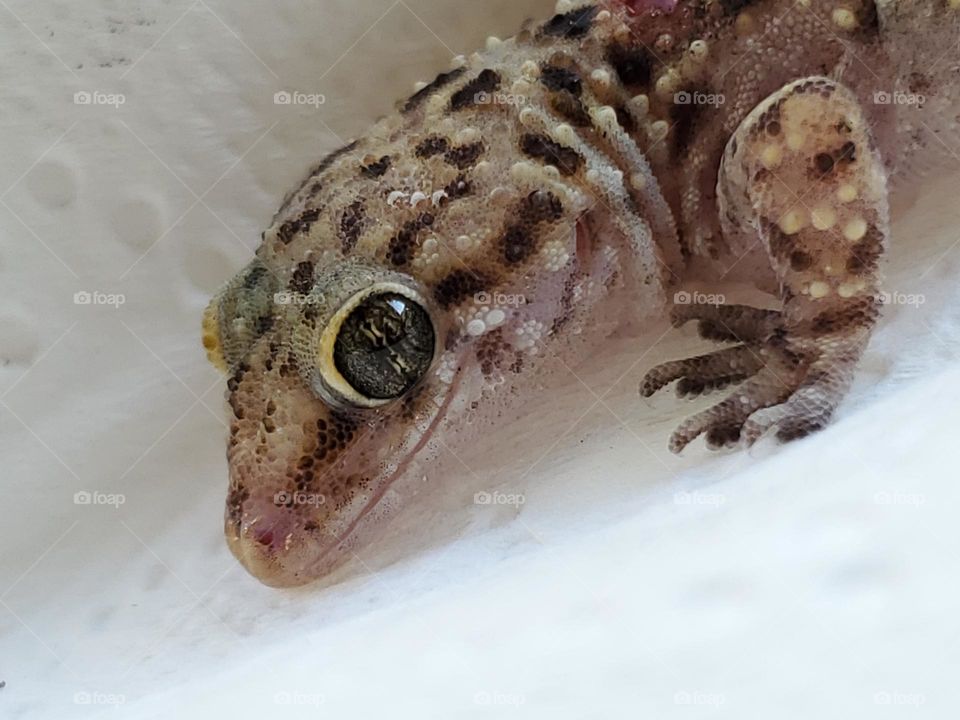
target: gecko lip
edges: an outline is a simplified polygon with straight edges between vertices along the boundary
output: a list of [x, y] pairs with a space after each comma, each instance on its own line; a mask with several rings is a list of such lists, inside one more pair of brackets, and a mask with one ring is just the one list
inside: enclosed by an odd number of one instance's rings
[[340, 534], [330, 533], [326, 542], [321, 542], [314, 530], [308, 531], [303, 522], [284, 507], [267, 502], [238, 519], [225, 521], [225, 536], [231, 552], [250, 573], [266, 585], [274, 587], [296, 587], [315, 581], [342, 563], [350, 553], [344, 546], [360, 533], [370, 531], [365, 522], [395, 481], [406, 472], [410, 464], [432, 436], [455, 394], [458, 378], [448, 386], [445, 397], [416, 443], [392, 471], [377, 480], [376, 490]]

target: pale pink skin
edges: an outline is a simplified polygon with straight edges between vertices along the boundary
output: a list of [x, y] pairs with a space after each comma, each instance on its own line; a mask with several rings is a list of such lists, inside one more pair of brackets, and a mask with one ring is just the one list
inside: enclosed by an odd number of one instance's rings
[[[921, 72], [932, 89], [920, 120], [948, 140], [958, 139], [951, 70], [957, 57], [938, 62], [955, 44], [958, 26], [955, 14], [943, 19], [945, 0], [886, 3], [876, 26], [845, 29], [833, 2], [814, 0], [798, 11], [794, 0], [759, 0], [728, 12], [715, 2], [712, 16], [702, 19], [693, 0], [628, 0], [603, 3], [583, 35], [511, 40], [481, 55], [380, 124], [367, 137], [336, 155], [287, 198], [256, 256], [267, 271], [253, 278], [249, 267], [213, 301], [222, 335], [217, 349], [230, 369], [231, 437], [229, 449], [230, 483], [225, 529], [230, 548], [250, 572], [270, 586], [301, 585], [327, 573], [387, 526], [385, 520], [406, 498], [401, 479], [422, 472], [441, 444], [455, 450], [484, 424], [521, 403], [559, 367], [573, 367], [590, 355], [591, 345], [621, 322], [667, 315], [671, 286], [708, 277], [747, 277], [775, 293], [792, 281], [771, 263], [766, 245], [746, 236], [747, 253], [724, 233], [737, 224], [721, 216], [717, 203], [720, 160], [733, 137], [749, 141], [751, 127], [741, 125], [752, 110], [792, 81], [841, 67], [847, 102], [859, 101], [894, 188], [935, 155], [929, 141], [917, 137], [917, 117], [872, 101], [876, 90], [904, 90]], [[358, 411], [333, 406], [318, 395], [302, 307], [263, 308], [275, 291], [298, 287], [307, 295], [322, 286], [326, 304], [364, 272], [353, 263], [393, 273], [426, 299], [440, 342], [434, 365], [412, 393], [386, 406]], [[682, 139], [671, 96], [656, 89], [664, 66], [726, 100], [697, 118], [692, 135]], [[623, 86], [607, 48], [625, 37], [654, 56], [648, 87]], [[523, 73], [557, 62], [575, 67], [585, 123], [558, 100], [557, 75], [551, 83]], [[526, 105], [457, 103], [456, 94], [483, 80], [481, 71], [496, 73], [497, 85], [486, 97], [521, 89]], [[532, 209], [522, 204], [538, 193], [553, 197], [562, 209], [526, 224], [520, 238], [535, 247], [511, 249], [508, 229]], [[246, 292], [256, 292], [246, 324], [231, 324]], [[458, 174], [470, 182], [462, 196], [438, 200], [440, 190], [454, 188]], [[694, 41], [705, 42], [708, 61], [697, 64], [685, 56]], [[482, 298], [525, 297], [526, 304], [497, 306]], [[735, 206], [748, 233], [757, 223], [748, 210]], [[409, 222], [416, 224], [407, 245], [396, 240]], [[456, 166], [475, 143], [483, 143], [479, 155]], [[533, 148], [518, 141], [523, 133], [539, 133]], [[430, 137], [440, 150], [428, 156], [421, 144]], [[490, 321], [478, 334], [469, 322], [479, 317]], [[649, 106], [644, 116], [635, 109], [641, 94]], [[613, 104], [635, 102], [612, 118]], [[250, 329], [271, 312], [263, 332]], [[545, 140], [574, 154], [559, 156]], [[555, 167], [576, 156], [577, 168]], [[935, 4], [938, 22], [923, 19]], [[317, 318], [334, 307], [320, 304]], [[739, 197], [752, 188], [733, 186]], [[658, 139], [659, 121], [669, 134]], [[428, 209], [431, 222], [417, 224]]]

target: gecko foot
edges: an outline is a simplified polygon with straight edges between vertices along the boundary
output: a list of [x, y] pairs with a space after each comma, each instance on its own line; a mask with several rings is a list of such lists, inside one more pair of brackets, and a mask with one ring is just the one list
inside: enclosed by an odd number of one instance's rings
[[700, 435], [704, 435], [709, 448], [714, 449], [753, 444], [767, 431], [775, 429], [778, 441], [790, 441], [824, 428], [848, 386], [859, 352], [860, 340], [832, 342], [825, 346], [784, 329], [779, 312], [737, 306], [703, 307], [695, 311], [683, 306], [672, 314], [676, 325], [691, 320], [699, 320], [701, 333], [712, 340], [741, 341], [738, 345], [695, 357], [664, 363], [650, 370], [641, 383], [640, 393], [647, 398], [675, 380], [678, 396], [694, 396], [736, 383], [743, 383], [725, 399], [712, 407], [689, 418], [671, 435], [669, 446], [672, 452], [678, 453]]

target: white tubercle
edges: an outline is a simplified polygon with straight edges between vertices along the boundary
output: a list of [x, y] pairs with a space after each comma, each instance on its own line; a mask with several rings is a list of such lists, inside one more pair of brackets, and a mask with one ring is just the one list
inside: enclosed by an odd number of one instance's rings
[[390, 205], [395, 207], [398, 202], [404, 198], [408, 197], [408, 194], [402, 191], [397, 190], [390, 192], [387, 198], [387, 203]]

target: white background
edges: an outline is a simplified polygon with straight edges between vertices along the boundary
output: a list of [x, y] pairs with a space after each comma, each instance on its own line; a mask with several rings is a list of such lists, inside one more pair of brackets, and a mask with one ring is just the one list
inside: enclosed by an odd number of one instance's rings
[[[954, 180], [924, 189], [897, 219], [889, 288], [923, 295], [924, 304], [890, 307], [838, 420], [827, 432], [789, 447], [710, 455], [697, 443], [679, 459], [664, 451], [671, 427], [700, 405], [636, 395], [639, 378], [656, 361], [705, 349], [689, 330], [611, 341], [560, 390], [540, 399], [522, 422], [496, 429], [459, 462], [433, 474], [383, 539], [329, 580], [291, 593], [268, 589], [249, 577], [230, 556], [220, 535], [226, 479], [221, 378], [206, 363], [198, 338], [200, 314], [210, 294], [246, 262], [283, 195], [320, 156], [347, 140], [459, 54], [552, 9], [544, 3], [387, 0], [303, 2], [0, 0], [0, 287], [0, 498], [0, 718], [502, 717], [953, 718], [960, 706], [957, 431], [960, 426], [957, 206]], [[278, 89], [326, 95], [320, 108], [274, 105]], [[522, 493], [522, 506], [477, 506], [475, 491]], [[123, 293], [122, 306], [74, 304], [75, 292]], [[76, 92], [123, 94], [124, 105], [77, 105]], [[123, 497], [120, 506], [74, 504], [79, 490]]]

